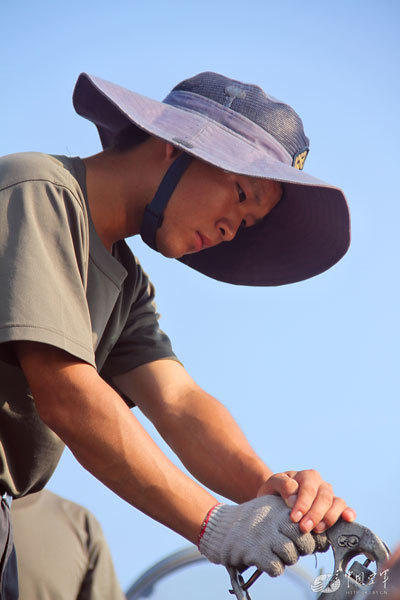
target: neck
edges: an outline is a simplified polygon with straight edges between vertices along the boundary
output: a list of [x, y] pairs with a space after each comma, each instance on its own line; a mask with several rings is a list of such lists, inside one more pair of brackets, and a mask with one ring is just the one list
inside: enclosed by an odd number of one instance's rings
[[154, 195], [162, 176], [163, 167], [154, 148], [158, 142], [155, 138], [151, 139], [128, 151], [122, 152], [107, 150], [93, 156], [84, 159], [86, 170], [86, 182], [89, 205], [92, 219], [96, 230], [105, 247], [111, 252], [114, 243], [119, 240], [140, 233], [145, 207], [151, 200]]

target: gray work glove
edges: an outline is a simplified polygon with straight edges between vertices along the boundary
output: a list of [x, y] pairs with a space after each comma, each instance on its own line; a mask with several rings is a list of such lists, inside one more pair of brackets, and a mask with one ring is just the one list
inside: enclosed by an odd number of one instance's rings
[[290, 510], [280, 496], [266, 495], [238, 505], [231, 505], [223, 504], [216, 506], [208, 516], [208, 520], [203, 526], [199, 543], [199, 551], [213, 563], [236, 567], [254, 566], [272, 576], [277, 576], [283, 573], [285, 565], [291, 565], [297, 562], [299, 555], [305, 555], [328, 549], [329, 543], [325, 534], [301, 533], [298, 524], [290, 521]]

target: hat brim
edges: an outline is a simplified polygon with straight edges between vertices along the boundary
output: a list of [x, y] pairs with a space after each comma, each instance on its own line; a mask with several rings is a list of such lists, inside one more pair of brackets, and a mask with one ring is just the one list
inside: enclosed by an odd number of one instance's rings
[[79, 76], [74, 92], [73, 101], [77, 113], [93, 122], [97, 126], [103, 147], [110, 147], [116, 134], [131, 123], [153, 135], [168, 141], [186, 152], [215, 166], [237, 174], [277, 180], [284, 184], [284, 197], [261, 223], [238, 233], [233, 241], [180, 258], [182, 262], [210, 277], [227, 283], [258, 286], [275, 286], [301, 281], [327, 270], [342, 258], [350, 245], [350, 216], [345, 196], [341, 190], [289, 165], [272, 158], [263, 147], [242, 137], [204, 115], [151, 99], [96, 77], [84, 73]]

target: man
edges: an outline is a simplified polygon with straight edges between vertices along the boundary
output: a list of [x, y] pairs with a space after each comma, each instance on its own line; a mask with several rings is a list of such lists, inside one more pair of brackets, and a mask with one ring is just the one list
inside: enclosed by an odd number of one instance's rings
[[115, 572], [110, 552], [99, 523], [90, 511], [79, 505], [45, 489], [13, 501], [11, 511], [15, 545], [17, 554], [20, 595], [23, 600], [103, 600], [125, 600]]
[[[139, 234], [154, 249], [223, 282], [251, 285], [277, 285], [298, 281], [322, 272], [342, 257], [349, 245], [349, 214], [343, 192], [300, 171], [309, 150], [301, 120], [291, 107], [265, 94], [261, 89], [214, 73], [202, 73], [179, 84], [161, 104], [97, 78], [81, 74], [73, 97], [77, 112], [97, 124], [104, 151], [86, 159], [27, 154], [4, 157], [0, 163], [1, 225], [0, 325], [2, 466], [1, 491], [15, 498], [41, 489], [52, 474], [65, 442], [83, 466], [129, 503], [192, 541], [213, 562], [228, 565], [254, 565], [274, 576], [302, 555], [326, 548], [326, 536], [319, 534], [341, 517], [352, 521], [356, 516], [314, 470], [273, 474], [252, 449], [226, 408], [197, 385], [174, 356], [168, 337], [159, 330], [153, 301], [154, 289], [122, 239]], [[142, 428], [127, 406], [138, 405], [198, 481], [239, 505], [218, 504], [213, 495], [172, 465]], [[7, 525], [7, 507], [2, 516]]]

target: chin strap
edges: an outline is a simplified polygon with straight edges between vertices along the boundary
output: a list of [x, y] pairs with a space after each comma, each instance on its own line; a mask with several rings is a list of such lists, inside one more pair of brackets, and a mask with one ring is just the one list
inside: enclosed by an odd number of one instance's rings
[[183, 153], [171, 164], [164, 176], [159, 186], [155, 195], [150, 204], [146, 205], [141, 228], [140, 234], [144, 242], [153, 249], [157, 251], [156, 240], [156, 235], [158, 228], [162, 225], [164, 213], [167, 204], [180, 179], [192, 160], [190, 155]]

